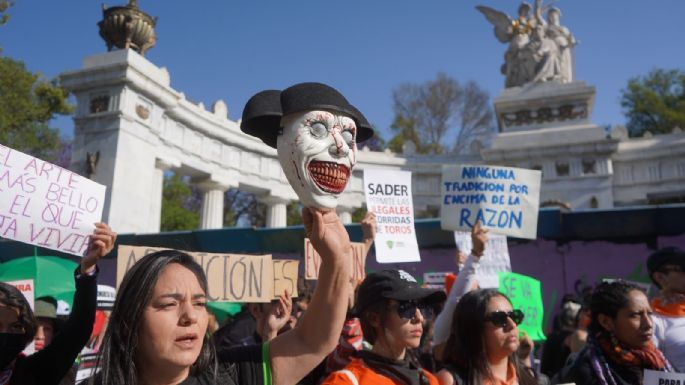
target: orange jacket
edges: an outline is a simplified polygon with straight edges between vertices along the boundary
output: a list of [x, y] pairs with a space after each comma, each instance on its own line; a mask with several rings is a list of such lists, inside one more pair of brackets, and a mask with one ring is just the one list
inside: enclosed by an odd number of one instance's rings
[[[342, 370], [331, 373], [323, 382], [321, 385], [403, 385], [392, 379], [377, 373], [367, 366], [361, 359], [353, 358], [349, 364]], [[430, 385], [439, 385], [437, 378], [432, 374], [426, 370], [422, 369]], [[356, 384], [352, 378], [353, 376], [356, 380]]]

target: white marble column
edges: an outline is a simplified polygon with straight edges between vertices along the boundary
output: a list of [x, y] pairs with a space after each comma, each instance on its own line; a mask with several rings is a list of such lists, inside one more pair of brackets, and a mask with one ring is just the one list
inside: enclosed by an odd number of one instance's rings
[[287, 205], [289, 200], [281, 198], [269, 196], [261, 199], [262, 202], [267, 205], [266, 220], [266, 227], [269, 228], [287, 227]]
[[218, 229], [223, 227], [224, 205], [224, 193], [230, 187], [214, 182], [206, 181], [208, 182], [203, 182], [197, 183], [198, 188], [203, 192], [202, 208], [200, 222], [200, 229]]
[[156, 159], [155, 168], [153, 171], [153, 180], [150, 194], [151, 204], [150, 203], [149, 227], [152, 232], [159, 232], [161, 229], [161, 218], [162, 200], [164, 180], [164, 173], [175, 166], [172, 162], [159, 159]]
[[337, 213], [343, 224], [351, 224], [352, 222], [352, 214], [354, 210], [354, 209], [349, 207], [343, 206], [338, 206], [336, 209]]

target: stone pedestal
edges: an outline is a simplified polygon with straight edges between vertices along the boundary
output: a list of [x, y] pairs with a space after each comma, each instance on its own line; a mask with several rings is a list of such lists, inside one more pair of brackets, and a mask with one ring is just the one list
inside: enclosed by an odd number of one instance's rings
[[573, 209], [592, 208], [613, 208], [612, 176], [613, 170], [611, 156], [617, 151], [618, 141], [610, 138], [602, 127], [592, 123], [591, 116], [595, 94], [594, 87], [578, 82], [563, 84], [548, 82], [506, 89], [495, 99], [495, 106], [500, 132], [493, 138], [491, 147], [481, 151], [485, 163], [542, 170], [543, 180], [541, 191], [541, 203], [558, 201], [570, 204]]

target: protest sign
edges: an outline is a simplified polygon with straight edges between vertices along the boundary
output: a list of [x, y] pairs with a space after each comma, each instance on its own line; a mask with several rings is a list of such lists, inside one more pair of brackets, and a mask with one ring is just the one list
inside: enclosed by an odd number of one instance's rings
[[451, 274], [451, 272], [432, 272], [428, 273], [423, 273], [423, 287], [433, 289], [441, 289], [445, 290], [445, 280], [447, 275]]
[[685, 373], [665, 372], [646, 369], [644, 371], [644, 378], [643, 385], [685, 385]]
[[105, 195], [105, 186], [96, 183], [73, 172], [4, 146], [0, 145], [0, 237], [7, 238], [80, 256], [86, 252], [90, 235], [94, 229], [94, 223], [101, 221]]
[[[245, 255], [222, 253], [188, 252], [202, 268], [207, 276], [209, 286], [207, 296], [208, 300], [214, 302], [270, 302], [274, 297], [274, 287], [275, 281], [274, 266], [270, 255]], [[122, 245], [118, 247], [117, 266], [117, 288], [125, 274], [137, 260], [149, 253], [165, 249], [140, 246], [130, 246]], [[292, 280], [297, 283], [297, 272], [292, 276], [292, 267], [281, 267], [278, 276], [279, 281]]]
[[546, 338], [542, 329], [544, 310], [542, 300], [541, 286], [540, 281], [524, 275], [508, 272], [499, 273], [499, 291], [508, 296], [511, 301], [513, 308], [522, 310], [525, 315], [523, 322], [518, 329], [525, 332], [535, 341], [545, 340]]
[[447, 230], [470, 230], [476, 221], [480, 220], [481, 225], [495, 233], [522, 238], [535, 239], [537, 234], [537, 228], [541, 172], [536, 170], [494, 166], [444, 165], [442, 171], [441, 228]]
[[[317, 280], [321, 263], [321, 257], [310, 242], [308, 238], [305, 238], [304, 243], [305, 276], [305, 280]], [[364, 279], [365, 275], [365, 268], [366, 254], [364, 251], [364, 243], [351, 242], [353, 254], [351, 279], [355, 281], [360, 281]]]
[[375, 251], [377, 263], [414, 262], [420, 261], [420, 257], [414, 224], [414, 215], [411, 185], [411, 172], [406, 171], [382, 169], [364, 169], [364, 188], [366, 199], [367, 211], [376, 214], [377, 230], [375, 241]]
[[[17, 288], [22, 294], [25, 298], [29, 305], [32, 310], [34, 310], [35, 298], [35, 288], [33, 279], [27, 279], [25, 280], [8, 281], [4, 283], [6, 283]], [[32, 340], [26, 347], [23, 351], [24, 354], [29, 355], [35, 353], [35, 346]]]
[[[476, 279], [480, 288], [497, 288], [499, 285], [499, 272], [511, 272], [511, 265], [506, 236], [492, 233], [488, 233], [488, 241], [483, 255], [479, 261], [480, 264], [476, 272]], [[471, 251], [473, 246], [470, 232], [455, 231], [455, 242], [459, 250], [467, 256]]]
[[297, 286], [298, 278], [299, 260], [272, 260], [273, 264], [274, 284], [274, 295], [275, 297], [284, 293], [284, 289], [288, 291], [292, 297], [298, 297], [298, 293]]

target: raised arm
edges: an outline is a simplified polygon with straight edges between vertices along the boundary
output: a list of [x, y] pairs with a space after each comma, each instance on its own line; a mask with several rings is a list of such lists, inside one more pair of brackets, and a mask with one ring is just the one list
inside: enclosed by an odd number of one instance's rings
[[318, 282], [309, 307], [296, 327], [292, 330], [276, 337], [270, 343], [270, 361], [273, 381], [274, 385], [290, 385], [296, 383], [319, 364], [335, 347], [338, 341], [346, 314], [348, 303], [339, 299], [348, 297], [352, 250], [348, 234], [334, 210], [321, 210], [305, 208], [302, 213], [306, 232], [313, 246], [321, 256], [321, 263]]
[[451, 326], [454, 310], [460, 298], [465, 294], [472, 289], [476, 280], [476, 272], [487, 243], [487, 230], [481, 227], [480, 222], [476, 222], [473, 227], [471, 234], [473, 249], [467, 258], [463, 268], [459, 272], [455, 282], [451, 289], [444, 307], [436, 319], [433, 334], [433, 344], [436, 346], [446, 342], [451, 332]]

